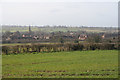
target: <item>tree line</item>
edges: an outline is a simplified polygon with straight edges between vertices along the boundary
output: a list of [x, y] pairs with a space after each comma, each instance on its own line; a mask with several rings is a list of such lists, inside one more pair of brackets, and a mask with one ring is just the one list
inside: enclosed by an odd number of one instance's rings
[[118, 50], [118, 48], [120, 45], [112, 43], [83, 43], [85, 44], [81, 43], [70, 43], [72, 44], [68, 43], [57, 43], [55, 44], [38, 44], [24, 45], [9, 46], [2, 46], [2, 54], [7, 54], [5, 55], [13, 54], [32, 53], [48, 52], [53, 52], [68, 51], [76, 51], [91, 50]]

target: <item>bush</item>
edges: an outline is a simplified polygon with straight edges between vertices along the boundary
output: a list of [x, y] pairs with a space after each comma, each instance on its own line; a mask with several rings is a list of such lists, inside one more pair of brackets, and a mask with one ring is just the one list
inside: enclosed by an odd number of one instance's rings
[[11, 54], [26, 53], [30, 53], [35, 52], [33, 53], [46, 52], [54, 52], [65, 51], [69, 51], [84, 50], [109, 50], [118, 49], [118, 45], [119, 47], [120, 45], [114, 44], [110, 44], [106, 43], [108, 44], [102, 43], [98, 44], [100, 43], [90, 43], [92, 44], [87, 43], [83, 44], [77, 43], [70, 43], [72, 44], [68, 43], [63, 43], [65, 44], [60, 43], [58, 44], [38, 44], [26, 45], [12, 46], [2, 46], [2, 50], [3, 54], [7, 54], [5, 55]]

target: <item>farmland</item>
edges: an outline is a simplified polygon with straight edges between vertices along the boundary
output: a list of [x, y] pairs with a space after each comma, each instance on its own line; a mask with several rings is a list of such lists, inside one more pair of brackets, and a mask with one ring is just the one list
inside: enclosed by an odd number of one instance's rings
[[24, 54], [24, 53], [19, 54], [3, 55], [2, 58], [2, 74], [3, 78], [109, 78], [117, 78], [118, 76], [118, 51], [116, 50], [96, 50], [92, 51], [88, 50], [90, 51], [76, 51], [52, 52], [46, 53], [48, 52], [34, 53], [28, 53]]
[[2, 48], [2, 77], [5, 78], [117, 78], [118, 76], [118, 47], [120, 46], [118, 43], [118, 32], [117, 28], [108, 27], [76, 27], [56, 26], [43, 26], [45, 27], [37, 26], [4, 26], [2, 32], [3, 32], [2, 37]]
[[[31, 30], [34, 31], [47, 32], [56, 32], [63, 31], [61, 32], [74, 31], [81, 31], [94, 32], [92, 33], [96, 32], [94, 33], [107, 32], [113, 32], [111, 33], [115, 32], [119, 32], [118, 31], [117, 27], [73, 27], [75, 26], [69, 27], [64, 27], [66, 26], [62, 27], [52, 27], [54, 26], [50, 27], [44, 26], [45, 27], [31, 26]], [[3, 24], [2, 31], [3, 32], [9, 31], [14, 32], [18, 31], [21, 32], [27, 32], [28, 31], [28, 27], [30, 26], [21, 26], [23, 27], [17, 26], [4, 26]]]

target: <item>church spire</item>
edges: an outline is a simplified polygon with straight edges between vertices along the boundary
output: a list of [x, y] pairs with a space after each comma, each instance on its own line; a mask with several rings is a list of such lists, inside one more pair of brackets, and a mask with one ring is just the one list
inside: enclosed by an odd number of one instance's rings
[[29, 25], [29, 32], [31, 35], [32, 30], [31, 32], [31, 27]]

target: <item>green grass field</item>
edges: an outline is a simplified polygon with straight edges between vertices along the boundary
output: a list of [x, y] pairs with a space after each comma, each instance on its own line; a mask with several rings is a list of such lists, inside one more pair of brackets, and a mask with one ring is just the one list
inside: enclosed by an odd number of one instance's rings
[[[94, 32], [92, 33], [96, 32], [94, 33], [107, 32], [118, 32], [118, 28], [108, 28], [106, 29], [103, 27], [98, 28], [94, 27], [95, 28], [87, 27], [70, 27], [64, 28], [56, 27], [58, 28], [50, 27], [42, 27], [44, 28], [38, 27], [31, 27], [31, 30], [34, 31], [38, 31], [42, 32], [40, 31], [45, 32], [56, 32], [60, 31], [64, 32], [71, 31], [81, 31]], [[6, 27], [2, 27], [2, 32], [11, 31], [9, 32], [14, 32], [18, 31], [23, 32], [28, 32], [29, 31], [29, 27], [16, 27], [12, 26], [14, 27], [10, 27], [4, 26]]]
[[118, 51], [116, 50], [97, 50], [93, 51], [81, 51], [63, 52], [46, 53], [30, 54], [30, 53], [14, 55], [13, 54], [9, 55], [3, 55], [2, 58], [2, 74], [3, 78], [109, 78], [117, 78], [118, 76]]

